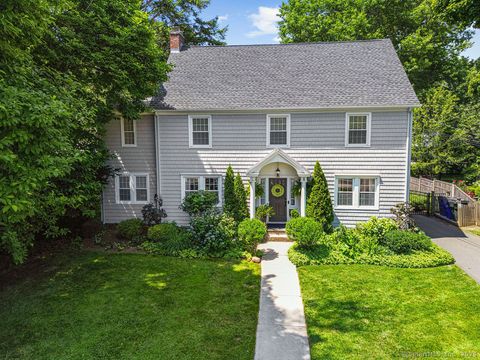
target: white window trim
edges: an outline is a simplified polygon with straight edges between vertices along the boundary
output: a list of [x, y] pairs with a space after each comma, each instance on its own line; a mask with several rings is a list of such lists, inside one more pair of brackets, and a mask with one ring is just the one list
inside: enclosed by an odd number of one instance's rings
[[[343, 175], [339, 176], [335, 176], [334, 189], [334, 208], [340, 210], [346, 209], [365, 210], [379, 210], [380, 186], [380, 177], [376, 176], [360, 175]], [[360, 190], [360, 179], [367, 179], [375, 179], [375, 204], [372, 206], [359, 206]], [[353, 179], [353, 192], [352, 196], [353, 198], [352, 205], [337, 205], [338, 195], [338, 179], [346, 179]]]
[[[115, 176], [115, 198], [117, 204], [148, 204], [150, 201], [150, 190], [149, 173], [131, 173], [125, 172]], [[146, 176], [147, 194], [147, 201], [136, 201], [136, 176]], [[130, 176], [130, 201], [121, 201], [120, 199], [119, 176]]]
[[[290, 134], [291, 130], [290, 126], [291, 120], [290, 114], [267, 114], [266, 119], [266, 147], [269, 148], [289, 148], [290, 146]], [[270, 120], [273, 116], [273, 118], [278, 117], [286, 117], [287, 142], [287, 144], [283, 145], [274, 144], [270, 144]]]
[[[189, 143], [189, 148], [212, 148], [212, 137], [213, 139], [212, 130], [212, 119], [211, 115], [188, 115], [188, 121]], [[209, 144], [207, 145], [194, 145], [193, 142], [193, 119], [196, 118], [207, 118], [208, 120], [209, 140]]]
[[218, 178], [218, 195], [219, 201], [216, 206], [220, 207], [223, 206], [223, 179], [222, 175], [216, 174], [201, 174], [181, 174], [181, 202], [185, 197], [185, 178], [198, 178], [198, 185], [199, 191], [205, 190], [205, 178]]
[[135, 120], [133, 120], [133, 124], [134, 140], [134, 144], [125, 144], [125, 140], [124, 123], [124, 119], [123, 117], [119, 120], [121, 120], [121, 137], [122, 147], [136, 147], [137, 145], [137, 127], [136, 129], [137, 121]]
[[[346, 113], [345, 124], [345, 147], [370, 147], [371, 145], [371, 116], [372, 116], [371, 112], [356, 112], [354, 113]], [[350, 132], [349, 123], [349, 117], [351, 116], [367, 116], [367, 125], [366, 144], [350, 144], [349, 141], [349, 130]]]

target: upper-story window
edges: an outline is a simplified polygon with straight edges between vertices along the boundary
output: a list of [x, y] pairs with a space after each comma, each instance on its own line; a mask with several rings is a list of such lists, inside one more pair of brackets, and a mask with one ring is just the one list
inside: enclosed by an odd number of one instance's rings
[[290, 147], [290, 115], [271, 114], [273, 115], [267, 115], [267, 147]]
[[116, 203], [132, 203], [143, 204], [148, 202], [149, 195], [148, 182], [148, 174], [142, 173], [124, 173], [116, 177], [115, 187], [116, 189]]
[[129, 119], [121, 118], [121, 130], [122, 146], [125, 147], [135, 147], [137, 143], [136, 134], [136, 121], [131, 119]]
[[211, 116], [207, 115], [198, 115], [194, 116], [189, 116], [189, 147], [208, 148], [212, 148], [212, 127]]
[[345, 145], [354, 147], [355, 146], [370, 146], [370, 139], [371, 117], [371, 113], [346, 113], [346, 124]]
[[379, 200], [379, 177], [357, 176], [340, 176], [335, 178], [335, 208], [350, 208], [373, 209], [377, 209]]

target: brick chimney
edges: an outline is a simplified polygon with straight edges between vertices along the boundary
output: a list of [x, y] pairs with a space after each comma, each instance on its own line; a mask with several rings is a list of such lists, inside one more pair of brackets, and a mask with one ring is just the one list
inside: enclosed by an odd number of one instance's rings
[[170, 32], [170, 52], [173, 53], [177, 53], [181, 51], [184, 44], [184, 40], [183, 33], [180, 29], [180, 27], [173, 27]]

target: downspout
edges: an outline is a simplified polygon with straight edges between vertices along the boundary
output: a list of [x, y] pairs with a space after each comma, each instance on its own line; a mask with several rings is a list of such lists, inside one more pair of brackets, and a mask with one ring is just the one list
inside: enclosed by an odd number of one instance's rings
[[413, 116], [412, 108], [407, 108], [407, 114], [408, 120], [407, 129], [406, 152], [406, 167], [405, 190], [405, 202], [409, 202], [410, 181], [411, 161], [411, 154], [412, 138]]
[[160, 187], [161, 181], [160, 160], [160, 149], [159, 128], [159, 118], [157, 114], [155, 114], [154, 117], [154, 127], [155, 135], [154, 133], [155, 141], [155, 148], [156, 170], [156, 192], [159, 197], [161, 196], [161, 185]]

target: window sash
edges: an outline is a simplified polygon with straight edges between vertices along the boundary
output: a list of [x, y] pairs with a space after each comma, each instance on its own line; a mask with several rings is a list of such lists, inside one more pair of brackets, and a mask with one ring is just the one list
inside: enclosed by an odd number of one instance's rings
[[346, 137], [345, 141], [347, 146], [370, 146], [370, 125], [371, 117], [370, 113], [348, 114], [347, 112], [346, 123]]
[[189, 127], [190, 135], [189, 133], [190, 143], [190, 147], [211, 147], [211, 129], [211, 116], [189, 116]]
[[135, 187], [136, 201], [138, 202], [143, 201], [147, 201], [148, 199], [147, 186], [147, 177], [142, 175], [143, 176], [135, 176]]
[[184, 181], [185, 181], [185, 196], [193, 192], [199, 191], [199, 181], [198, 177], [186, 177]]
[[119, 187], [118, 185], [119, 191], [119, 200], [122, 201], [131, 201], [131, 191], [130, 180], [130, 176], [126, 176], [122, 175], [123, 176], [119, 176], [118, 183], [119, 181]]
[[267, 147], [290, 147], [290, 115], [286, 114], [267, 114]]
[[122, 118], [121, 120], [122, 122], [122, 145], [125, 146], [135, 146], [136, 144], [136, 125], [135, 120]]
[[353, 185], [354, 179], [352, 178], [340, 178], [337, 182], [337, 204], [340, 206], [353, 206]]
[[360, 207], [365, 206], [375, 206], [376, 188], [376, 179], [372, 178], [361, 178], [360, 180], [359, 199], [359, 205]]
[[287, 145], [287, 117], [269, 117], [270, 125], [270, 145]]
[[212, 192], [216, 194], [217, 204], [219, 201], [219, 178], [217, 177], [205, 177], [205, 191]]

